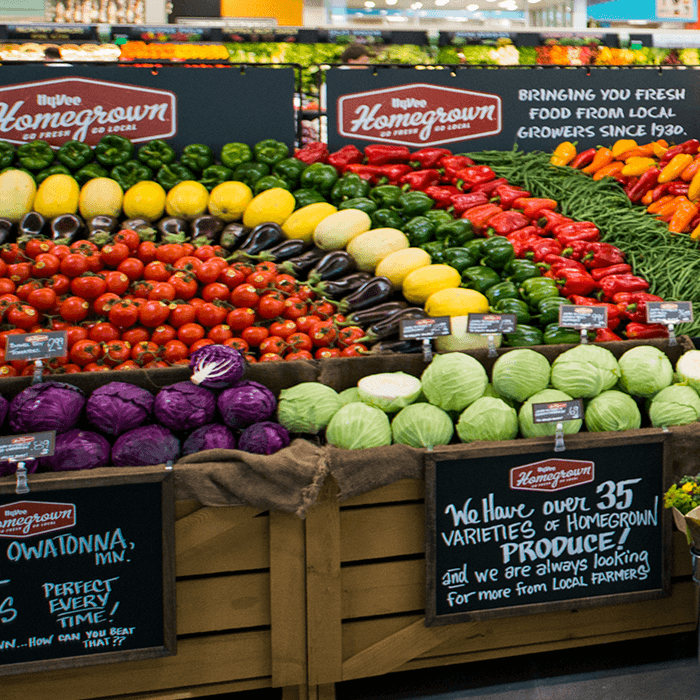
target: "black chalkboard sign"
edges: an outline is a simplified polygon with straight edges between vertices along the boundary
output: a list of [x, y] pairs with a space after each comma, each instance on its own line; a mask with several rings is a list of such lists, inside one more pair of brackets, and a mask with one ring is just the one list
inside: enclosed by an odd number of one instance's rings
[[70, 474], [36, 474], [29, 477], [30, 493], [16, 495], [14, 477], [0, 478], [0, 676], [22, 673], [163, 656], [175, 653], [174, 530], [172, 473], [160, 467], [106, 468]]
[[67, 353], [67, 331], [48, 331], [39, 333], [17, 334], [8, 337], [5, 349], [5, 360], [18, 360], [33, 361], [39, 359], [45, 359], [57, 357], [65, 357]]
[[426, 458], [426, 626], [626, 602], [668, 595], [670, 588], [670, 520], [663, 506], [663, 492], [670, 484], [664, 462], [664, 433], [641, 436], [630, 444], [614, 434], [567, 435], [567, 450], [556, 453], [542, 441], [522, 442], [516, 452], [505, 454], [503, 445], [459, 451], [449, 448], [429, 453]]

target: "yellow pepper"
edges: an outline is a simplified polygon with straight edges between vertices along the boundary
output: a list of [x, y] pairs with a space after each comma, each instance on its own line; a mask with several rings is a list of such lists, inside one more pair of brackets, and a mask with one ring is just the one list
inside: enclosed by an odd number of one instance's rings
[[653, 143], [653, 155], [657, 158], [661, 159], [664, 155], [668, 149], [668, 143], [663, 138], [654, 142]]
[[694, 176], [690, 182], [688, 191], [687, 196], [689, 200], [693, 201], [697, 200], [700, 196], [700, 169]]
[[672, 158], [663, 168], [659, 176], [658, 183], [661, 184], [671, 181], [679, 177], [683, 171], [694, 159], [693, 155], [680, 153]]
[[570, 142], [566, 141], [559, 144], [554, 151], [550, 160], [550, 164], [558, 166], [565, 166], [569, 164], [577, 154], [576, 146]]
[[612, 150], [613, 158], [617, 159], [619, 155], [620, 155], [637, 148], [639, 146], [635, 140], [627, 139], [621, 139], [616, 141], [611, 150]]
[[627, 159], [626, 160], [621, 172], [622, 176], [638, 176], [642, 174], [651, 167], [655, 165], [657, 161], [652, 158], [634, 156]]

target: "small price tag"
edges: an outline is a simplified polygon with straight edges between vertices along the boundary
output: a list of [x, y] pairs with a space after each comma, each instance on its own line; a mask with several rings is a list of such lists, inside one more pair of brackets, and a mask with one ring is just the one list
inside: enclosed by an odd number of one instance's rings
[[584, 413], [582, 399], [573, 399], [575, 400], [546, 403], [536, 403], [532, 404], [533, 418], [533, 423], [542, 423], [561, 422], [582, 419]]
[[66, 331], [48, 331], [39, 333], [7, 335], [5, 355], [5, 360], [19, 360], [32, 361], [58, 357], [64, 357], [67, 353], [67, 336]]
[[53, 455], [55, 443], [55, 431], [46, 431], [44, 432], [31, 433], [19, 435], [4, 436], [0, 437], [0, 461], [6, 461], [19, 462]]
[[400, 339], [411, 339], [428, 340], [436, 337], [449, 335], [452, 333], [451, 324], [451, 320], [449, 316], [420, 319], [410, 319], [401, 321], [400, 334]]
[[515, 331], [517, 318], [515, 314], [495, 314], [469, 313], [468, 320], [467, 332], [471, 333], [489, 335], [503, 333], [511, 333]]
[[559, 326], [579, 330], [601, 328], [606, 328], [608, 324], [607, 311], [607, 307], [594, 305], [590, 306], [582, 305], [572, 305], [562, 304], [559, 308]]
[[693, 313], [692, 302], [664, 302], [647, 302], [646, 307], [646, 317], [648, 323], [673, 324], [685, 323], [693, 321]]

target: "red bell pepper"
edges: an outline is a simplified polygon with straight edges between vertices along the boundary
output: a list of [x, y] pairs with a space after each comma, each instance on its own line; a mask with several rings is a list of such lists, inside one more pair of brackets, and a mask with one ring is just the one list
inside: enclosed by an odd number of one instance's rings
[[625, 334], [628, 339], [644, 339], [668, 337], [668, 328], [662, 324], [654, 324], [631, 322], [625, 328]]
[[470, 189], [471, 192], [482, 192], [490, 197], [491, 197], [496, 188], [503, 184], [507, 184], [507, 180], [504, 178], [499, 178], [486, 182], [478, 183], [472, 186]]
[[571, 258], [564, 257], [560, 255], [550, 254], [545, 257], [540, 267], [546, 270], [554, 270], [556, 275], [556, 269], [565, 268], [578, 269], [585, 272], [586, 268], [582, 263]]
[[467, 156], [457, 155], [444, 156], [438, 163], [437, 167], [443, 171], [442, 181], [446, 183], [452, 183], [455, 178], [457, 172], [464, 168], [474, 165], [474, 161]]
[[363, 153], [353, 145], [347, 145], [336, 151], [329, 154], [327, 162], [332, 165], [342, 174], [347, 166], [351, 164], [360, 164], [364, 159]]
[[698, 152], [700, 145], [700, 141], [697, 139], [690, 139], [682, 143], [668, 148], [659, 161], [662, 166], [668, 163], [675, 156], [681, 154], [688, 154], [692, 155]]
[[487, 203], [469, 209], [464, 212], [461, 217], [470, 221], [475, 232], [481, 234], [486, 228], [490, 219], [497, 214], [501, 213], [503, 210], [495, 204]]
[[496, 179], [496, 173], [488, 166], [475, 166], [466, 167], [456, 172], [453, 183], [463, 191], [468, 190], [475, 184], [486, 182]]
[[487, 195], [480, 193], [466, 193], [461, 192], [452, 196], [451, 201], [454, 208], [453, 213], [456, 218], [460, 218], [464, 213], [464, 212], [473, 207], [490, 203]]
[[540, 213], [538, 224], [542, 227], [545, 234], [551, 234], [555, 227], [562, 224], [574, 223], [574, 220], [569, 217], [567, 217], [560, 213], [549, 209], [543, 209]]
[[374, 183], [381, 177], [382, 169], [380, 166], [370, 165], [359, 163], [352, 163], [345, 166], [343, 173], [344, 172], [349, 172], [357, 174], [360, 177], [373, 183]]
[[620, 292], [612, 297], [612, 303], [616, 304], [621, 316], [625, 319], [633, 322], [646, 323], [646, 306], [647, 302], [659, 302], [664, 300], [660, 297], [646, 292]]
[[658, 182], [658, 178], [660, 174], [660, 169], [656, 167], [649, 168], [642, 174], [634, 185], [626, 189], [626, 193], [628, 197], [632, 202], [636, 203], [640, 201], [646, 192], [656, 187]]
[[514, 250], [514, 254], [516, 258], [523, 258], [529, 246], [540, 240], [543, 240], [539, 233], [540, 230], [534, 226], [528, 226], [511, 233], [506, 236], [513, 246]]
[[593, 342], [598, 343], [618, 341], [623, 340], [620, 336], [613, 332], [613, 330], [608, 327], [606, 328], [599, 328], [595, 330], [596, 334]]
[[574, 259], [575, 260], [581, 261], [589, 251], [592, 244], [586, 241], [571, 241], [562, 251], [562, 256]]
[[368, 164], [380, 166], [391, 164], [401, 163], [408, 164], [411, 155], [408, 147], [396, 145], [382, 144], [371, 144], [365, 147], [364, 152]]
[[589, 271], [594, 280], [598, 281], [607, 276], [613, 274], [632, 274], [632, 267], [624, 263], [603, 267], [593, 268]]
[[492, 201], [506, 210], [511, 208], [516, 199], [523, 197], [529, 197], [531, 193], [519, 187], [508, 184], [503, 184], [498, 186], [492, 194]]
[[422, 170], [416, 170], [408, 172], [401, 176], [398, 181], [398, 185], [410, 190], [425, 191], [426, 188], [434, 186], [440, 182], [441, 174], [437, 169], [424, 169]]
[[553, 239], [540, 237], [539, 239], [534, 241], [525, 247], [525, 257], [531, 259], [535, 262], [542, 262], [548, 254], [553, 254], [557, 255], [561, 254], [563, 246], [557, 241]]
[[525, 215], [532, 220], [539, 219], [543, 210], [555, 210], [559, 204], [555, 200], [548, 198], [524, 197], [515, 200], [513, 204], [513, 208], [522, 210]]
[[573, 160], [569, 164], [569, 166], [575, 169], [581, 169], [587, 166], [592, 162], [597, 150], [596, 148], [591, 148], [581, 152], [575, 156]]
[[380, 172], [375, 184], [383, 184], [398, 185], [402, 177], [413, 171], [407, 163], [401, 164], [397, 163], [395, 164], [387, 164], [379, 167]]
[[415, 168], [427, 169], [439, 167], [438, 164], [443, 157], [450, 156], [453, 154], [449, 149], [433, 147], [426, 147], [410, 154], [410, 164]]
[[607, 267], [612, 265], [623, 264], [625, 261], [625, 254], [622, 250], [615, 246], [605, 242], [596, 241], [589, 242], [581, 259], [588, 269]]
[[649, 283], [641, 277], [627, 274], [621, 275], [610, 275], [604, 278], [598, 283], [600, 286], [600, 298], [606, 301], [611, 301], [616, 294], [622, 292], [639, 292], [646, 291], [649, 287]]
[[461, 194], [459, 190], [455, 187], [450, 185], [441, 185], [428, 187], [422, 191], [434, 200], [436, 209], [448, 209], [453, 205], [452, 200], [452, 196]]
[[325, 143], [318, 141], [306, 143], [302, 148], [295, 150], [294, 157], [308, 165], [315, 163], [327, 163], [329, 156], [329, 149]]
[[572, 295], [578, 295], [585, 296], [597, 289], [598, 285], [588, 272], [577, 269], [563, 267], [558, 270], [557, 275], [556, 282], [562, 296], [568, 297]]
[[564, 246], [573, 241], [578, 240], [582, 240], [591, 242], [598, 241], [600, 237], [599, 229], [591, 222], [583, 221], [569, 224], [561, 224], [554, 227], [553, 232], [554, 237]]
[[488, 236], [498, 235], [505, 236], [519, 229], [521, 229], [529, 225], [530, 221], [525, 215], [520, 212], [515, 210], [509, 211], [502, 211], [489, 219], [486, 234]]

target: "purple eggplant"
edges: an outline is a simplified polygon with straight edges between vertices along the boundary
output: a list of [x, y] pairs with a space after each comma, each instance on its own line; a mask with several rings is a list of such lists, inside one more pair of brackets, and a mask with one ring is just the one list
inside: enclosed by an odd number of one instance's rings
[[342, 277], [352, 272], [356, 269], [356, 264], [354, 258], [348, 253], [342, 250], [336, 250], [327, 253], [321, 258], [308, 275], [308, 279], [313, 283], [323, 280], [334, 280]]
[[236, 252], [248, 256], [253, 256], [274, 246], [286, 240], [286, 236], [278, 224], [271, 222], [267, 222], [258, 225], [251, 230], [248, 236], [242, 243]]
[[408, 307], [408, 303], [401, 301], [391, 301], [364, 310], [351, 313], [346, 319], [354, 325], [367, 326], [389, 318], [395, 314], [400, 312]]
[[393, 283], [386, 277], [380, 275], [369, 280], [350, 295], [343, 297], [339, 304], [339, 312], [343, 313], [362, 310], [386, 302], [394, 294]]
[[325, 252], [313, 246], [312, 248], [299, 255], [289, 259], [284, 263], [285, 267], [289, 269], [291, 274], [298, 279], [302, 279], [325, 254]]
[[264, 252], [265, 256], [273, 262], [283, 262], [302, 254], [310, 245], [301, 239], [288, 239]]
[[418, 353], [423, 351], [422, 342], [418, 340], [409, 339], [405, 340], [384, 340], [374, 344], [370, 348], [371, 354], [394, 353]]
[[247, 238], [250, 233], [251, 229], [239, 222], [231, 222], [225, 226], [221, 233], [219, 240], [219, 244], [228, 252], [232, 252], [237, 249], [240, 244]]
[[333, 299], [339, 299], [354, 292], [373, 278], [372, 274], [365, 272], [356, 272], [337, 280], [323, 281], [314, 287], [317, 292], [323, 296]]
[[422, 309], [418, 307], [410, 307], [390, 316], [386, 319], [379, 321], [371, 326], [367, 331], [367, 335], [369, 342], [386, 339], [398, 335], [401, 328], [401, 322], [405, 320], [413, 320], [427, 318], [428, 314]]

